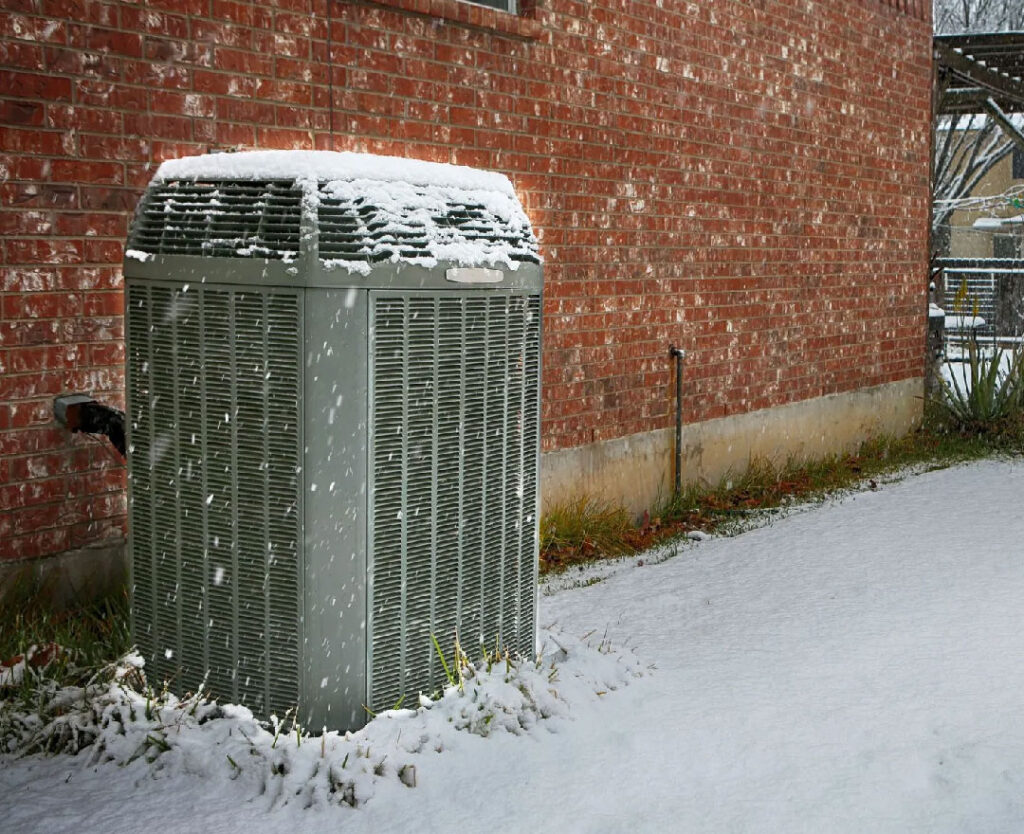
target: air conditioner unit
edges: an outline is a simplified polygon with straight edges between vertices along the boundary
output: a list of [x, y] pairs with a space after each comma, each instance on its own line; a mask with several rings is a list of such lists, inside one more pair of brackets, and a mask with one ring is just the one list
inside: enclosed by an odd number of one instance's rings
[[132, 629], [152, 680], [168, 680], [175, 691], [194, 691], [203, 681], [213, 694], [265, 716], [295, 708], [304, 726], [346, 729], [362, 725], [367, 715], [440, 689], [445, 677], [432, 638], [450, 655], [455, 634], [471, 654], [481, 642], [528, 654], [534, 650], [538, 519], [539, 399], [542, 276], [535, 237], [507, 178], [466, 168], [365, 155], [319, 152], [257, 152], [203, 156], [164, 163], [145, 193], [132, 224], [125, 261]]

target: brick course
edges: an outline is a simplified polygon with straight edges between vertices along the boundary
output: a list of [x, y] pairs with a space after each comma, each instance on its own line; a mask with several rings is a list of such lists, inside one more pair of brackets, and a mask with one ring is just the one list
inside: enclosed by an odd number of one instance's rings
[[546, 451], [662, 428], [671, 420], [669, 343], [687, 347], [687, 421], [714, 418], [923, 375], [931, 67], [931, 2], [919, 0], [539, 0], [513, 15], [452, 0], [278, 0], [274, 3], [227, 0], [6, 0], [0, 20], [0, 559], [28, 558], [78, 547], [123, 532], [123, 469], [105, 445], [55, 428], [50, 402], [61, 391], [85, 391], [114, 404], [123, 403], [121, 249], [134, 203], [161, 159], [226, 147], [325, 148], [396, 154], [499, 170], [510, 174], [539, 233], [546, 264], [543, 442]]

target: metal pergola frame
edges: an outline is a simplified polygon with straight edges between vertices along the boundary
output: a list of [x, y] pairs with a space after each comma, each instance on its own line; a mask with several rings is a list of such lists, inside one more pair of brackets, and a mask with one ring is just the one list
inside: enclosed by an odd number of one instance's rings
[[[932, 123], [937, 128], [944, 116], [958, 122], [958, 117], [985, 114], [995, 121], [1017, 148], [1024, 150], [1024, 134], [1011, 114], [1024, 114], [1024, 32], [938, 35], [933, 38], [934, 72]], [[963, 276], [976, 273], [980, 276], [997, 273], [1021, 277], [1024, 261], [1015, 259], [937, 258], [933, 255], [930, 272], [931, 287], [944, 293], [948, 270]], [[1000, 316], [994, 315], [988, 326], [996, 327]], [[933, 332], [929, 330], [929, 348], [934, 349]], [[932, 161], [934, 189], [934, 144]], [[978, 338], [976, 329], [970, 337]], [[998, 340], [993, 331], [992, 343]]]
[[937, 35], [933, 40], [936, 71], [935, 116], [986, 112], [1006, 127], [1008, 113], [1024, 113], [1024, 32], [997, 33]]
[[935, 173], [934, 143], [935, 132], [944, 116], [956, 121], [960, 117], [985, 114], [990, 117], [1017, 148], [1024, 152], [1024, 133], [1019, 126], [1019, 120], [1010, 117], [1015, 114], [1024, 114], [1024, 32], [999, 32], [995, 33], [968, 33], [937, 35], [933, 37], [933, 85], [932, 180], [934, 189]]

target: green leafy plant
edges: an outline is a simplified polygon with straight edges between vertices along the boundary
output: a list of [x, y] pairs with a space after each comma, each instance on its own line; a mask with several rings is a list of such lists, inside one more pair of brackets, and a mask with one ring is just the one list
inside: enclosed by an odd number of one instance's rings
[[955, 368], [947, 376], [939, 374], [937, 405], [954, 427], [962, 431], [987, 432], [999, 429], [1009, 420], [1020, 415], [1024, 407], [1024, 348], [1017, 346], [1013, 348], [983, 347], [971, 336], [964, 340], [963, 349], [966, 355], [962, 374]]
[[[952, 428], [963, 433], [983, 434], [1001, 431], [1015, 417], [1020, 418], [1024, 405], [1024, 346], [1000, 347], [993, 338], [991, 345], [981, 345], [974, 327], [960, 328], [960, 335], [951, 346], [959, 362], [947, 363], [949, 371], [934, 370], [936, 381], [933, 407]], [[954, 313], [962, 319], [978, 317], [978, 301], [969, 297], [967, 283], [963, 280], [953, 300]]]

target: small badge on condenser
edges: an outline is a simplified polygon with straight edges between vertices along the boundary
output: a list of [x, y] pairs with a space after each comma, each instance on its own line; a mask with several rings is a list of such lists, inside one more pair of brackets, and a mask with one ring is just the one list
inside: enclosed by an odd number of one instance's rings
[[451, 282], [467, 284], [490, 284], [503, 282], [504, 276], [503, 271], [495, 269], [468, 267], [453, 267], [446, 270], [446, 279]]

